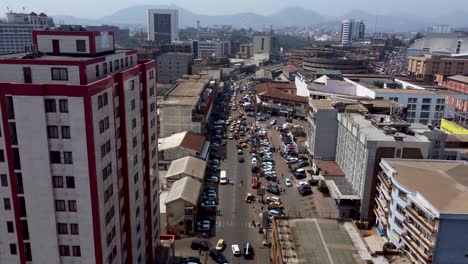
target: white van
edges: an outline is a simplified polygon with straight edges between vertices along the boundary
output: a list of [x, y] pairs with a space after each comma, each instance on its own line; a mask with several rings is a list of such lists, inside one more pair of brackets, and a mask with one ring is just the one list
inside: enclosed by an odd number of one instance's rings
[[220, 173], [220, 184], [227, 184], [228, 182], [228, 180], [227, 175], [225, 170], [222, 170]]

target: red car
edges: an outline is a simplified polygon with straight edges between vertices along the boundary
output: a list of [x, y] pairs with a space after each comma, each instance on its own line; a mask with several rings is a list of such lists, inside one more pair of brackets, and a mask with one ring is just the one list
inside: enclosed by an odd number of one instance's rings
[[256, 148], [252, 147], [250, 150], [250, 153], [256, 153]]
[[260, 182], [258, 177], [252, 177], [252, 183], [251, 185], [253, 189], [257, 189], [260, 188]]

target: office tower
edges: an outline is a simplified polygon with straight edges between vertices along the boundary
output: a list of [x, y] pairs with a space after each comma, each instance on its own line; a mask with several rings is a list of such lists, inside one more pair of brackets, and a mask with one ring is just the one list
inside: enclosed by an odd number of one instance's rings
[[179, 27], [178, 26], [178, 10], [174, 9], [148, 9], [148, 40], [153, 41], [158, 45], [165, 44], [169, 44], [173, 42], [177, 39]]
[[115, 50], [113, 32], [38, 30], [33, 32], [33, 42], [37, 47], [38, 53], [5, 55], [0, 58], [0, 102], [1, 116], [0, 157], [0, 194], [3, 204], [0, 210], [0, 263], [155, 263], [158, 255], [156, 249], [159, 242], [159, 200], [158, 189], [155, 61], [137, 61], [136, 50]]
[[345, 20], [342, 22], [341, 29], [341, 44], [344, 45], [350, 44], [351, 42], [356, 41], [362, 40], [364, 39], [365, 29], [365, 25], [363, 21], [361, 20]]
[[25, 47], [30, 47], [32, 44], [32, 31], [35, 29], [45, 28], [54, 26], [54, 22], [52, 18], [43, 13], [37, 15], [34, 11], [28, 14], [22, 13], [16, 13], [10, 12], [6, 14], [6, 20], [0, 20], [0, 54], [16, 53], [25, 51]]

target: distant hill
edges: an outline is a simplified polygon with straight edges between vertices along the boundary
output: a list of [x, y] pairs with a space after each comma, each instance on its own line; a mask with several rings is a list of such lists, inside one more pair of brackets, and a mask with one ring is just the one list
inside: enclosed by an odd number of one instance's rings
[[344, 19], [362, 19], [366, 22], [367, 32], [373, 32], [376, 24], [377, 26], [377, 31], [403, 31], [420, 30], [431, 25], [445, 23], [455, 26], [468, 26], [468, 11], [461, 11], [430, 18], [417, 16], [408, 14], [388, 15], [379, 15], [376, 22], [376, 15], [358, 10], [354, 10], [346, 13], [338, 17], [326, 17], [314, 11], [295, 6], [284, 8], [270, 15], [266, 16], [253, 13], [240, 13], [229, 15], [207, 15], [194, 13], [189, 10], [173, 5], [138, 5], [122, 9], [110, 15], [94, 20], [68, 16], [54, 16], [54, 20], [59, 24], [77, 24], [90, 25], [103, 24], [126, 25], [146, 25], [147, 21], [147, 9], [154, 8], [175, 8], [179, 10], [179, 27], [195, 27], [198, 20], [201, 21], [201, 26], [224, 25], [231, 25], [235, 27], [254, 28], [274, 26], [272, 27], [301, 26], [307, 26], [317, 24], [334, 24], [338, 26], [340, 21]]

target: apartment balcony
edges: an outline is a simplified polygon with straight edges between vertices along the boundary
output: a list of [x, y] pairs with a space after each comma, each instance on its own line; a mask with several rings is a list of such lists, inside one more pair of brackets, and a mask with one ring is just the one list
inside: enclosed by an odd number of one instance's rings
[[428, 222], [425, 216], [419, 213], [414, 209], [410, 206], [408, 206], [410, 205], [406, 206], [406, 211], [408, 212], [407, 216], [408, 215], [422, 226], [429, 232], [433, 233], [437, 233], [438, 232], [437, 228], [432, 225], [432, 224]]
[[388, 225], [388, 223], [385, 215], [377, 205], [373, 210], [376, 216], [379, 220], [383, 227], [386, 229]]
[[430, 249], [434, 249], [436, 246], [432, 241], [425, 237], [421, 234], [422, 232], [408, 220], [406, 220], [402, 223], [405, 227], [413, 236], [414, 237], [418, 238], [420, 242], [421, 242]]
[[391, 183], [383, 173], [384, 172], [380, 171], [377, 176], [378, 178], [389, 191], [391, 190], [392, 185]]
[[391, 198], [389, 190], [386, 188], [384, 184], [380, 183], [378, 183], [377, 186], [377, 190], [381, 193], [382, 193], [384, 197], [387, 202], [391, 202]]
[[423, 260], [423, 263], [432, 263], [432, 255], [429, 255], [425, 253], [423, 248], [419, 247], [408, 235], [409, 234], [403, 234], [402, 236], [403, 240], [405, 243], [410, 249], [412, 251], [421, 259], [419, 260]]
[[375, 200], [377, 204], [380, 209], [384, 214], [385, 216], [389, 214], [389, 210], [388, 205], [386, 202], [387, 201], [382, 200], [381, 198], [377, 196], [376, 198], [375, 196]]

